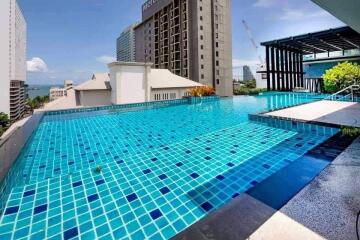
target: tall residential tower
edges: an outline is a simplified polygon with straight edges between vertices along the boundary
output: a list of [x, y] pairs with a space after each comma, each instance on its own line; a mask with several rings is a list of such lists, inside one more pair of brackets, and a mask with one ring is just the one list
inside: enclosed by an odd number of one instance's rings
[[24, 111], [26, 92], [25, 88], [26, 72], [26, 39], [27, 27], [26, 22], [20, 8], [15, 0], [2, 0], [0, 3], [0, 54], [0, 112], [7, 113], [12, 121], [16, 120], [22, 117]]
[[229, 96], [233, 94], [232, 75], [231, 5], [231, 0], [148, 0], [142, 7], [142, 22], [135, 29], [136, 62], [153, 62], [155, 68], [166, 68], [176, 74], [215, 88], [218, 95]]
[[135, 62], [135, 36], [134, 27], [138, 24], [133, 24], [125, 29], [120, 35], [117, 39], [117, 61], [130, 62]]

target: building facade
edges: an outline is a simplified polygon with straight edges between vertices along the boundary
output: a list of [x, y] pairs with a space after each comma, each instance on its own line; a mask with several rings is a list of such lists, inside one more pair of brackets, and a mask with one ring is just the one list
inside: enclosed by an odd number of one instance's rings
[[49, 95], [50, 101], [53, 101], [57, 99], [62, 97], [67, 96], [67, 91], [73, 89], [73, 81], [71, 80], [65, 80], [64, 83], [64, 87], [61, 88], [57, 87], [52, 87], [51, 86]]
[[17, 120], [23, 116], [25, 110], [26, 90], [25, 82], [26, 78], [26, 41], [27, 27], [25, 19], [18, 4], [17, 4], [16, 0], [4, 0], [0, 2], [0, 51], [0, 111], [8, 115], [12, 121]]
[[231, 0], [149, 0], [142, 6], [142, 22], [135, 29], [136, 62], [153, 62], [155, 68], [163, 68], [168, 69], [173, 73], [181, 76], [215, 88], [218, 95], [229, 96], [233, 94], [232, 73], [232, 51], [231, 28]]
[[249, 66], [245, 65], [244, 67], [243, 65], [243, 81], [247, 81], [254, 80], [256, 79], [252, 72], [251, 68]]
[[120, 35], [117, 39], [117, 61], [132, 62], [136, 61], [135, 60], [135, 34], [134, 29], [137, 25], [138, 24], [133, 24], [125, 29]]

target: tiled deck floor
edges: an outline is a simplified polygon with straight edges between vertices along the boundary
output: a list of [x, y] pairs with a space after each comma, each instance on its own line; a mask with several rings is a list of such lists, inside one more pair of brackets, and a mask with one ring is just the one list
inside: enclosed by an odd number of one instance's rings
[[281, 117], [299, 119], [299, 120], [312, 121], [334, 124], [344, 125], [349, 126], [360, 127], [360, 103], [349, 102], [329, 101], [323, 101], [315, 102], [303, 105], [293, 107], [281, 110], [268, 113], [264, 114], [267, 115]]

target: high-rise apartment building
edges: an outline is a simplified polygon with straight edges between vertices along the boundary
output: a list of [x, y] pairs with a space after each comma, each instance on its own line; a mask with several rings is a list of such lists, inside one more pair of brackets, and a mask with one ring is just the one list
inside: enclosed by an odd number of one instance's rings
[[0, 112], [7, 113], [12, 121], [19, 119], [23, 115], [24, 111], [26, 92], [25, 79], [26, 81], [26, 39], [27, 27], [26, 22], [20, 8], [15, 0], [2, 0], [0, 3], [0, 56]]
[[256, 79], [252, 72], [250, 67], [246, 65], [244, 66], [243, 67], [243, 81], [248, 81]]
[[125, 29], [120, 35], [117, 39], [117, 61], [131, 62], [135, 62], [135, 34], [134, 29], [137, 25], [138, 24], [133, 24]]
[[233, 94], [232, 73], [232, 51], [231, 28], [231, 0], [148, 0], [142, 7], [142, 22], [135, 29], [136, 62], [153, 62], [155, 68], [166, 68], [176, 74], [215, 88], [218, 95], [228, 96]]

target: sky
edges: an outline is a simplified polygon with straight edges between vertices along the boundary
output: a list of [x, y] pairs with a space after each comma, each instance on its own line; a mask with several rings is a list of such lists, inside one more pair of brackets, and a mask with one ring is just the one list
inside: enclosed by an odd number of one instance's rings
[[[71, 79], [78, 83], [91, 79], [92, 72], [107, 72], [107, 63], [115, 60], [116, 52], [116, 39], [122, 30], [133, 23], [141, 20], [141, 6], [146, 0], [18, 0], [27, 22], [28, 52], [27, 50], [28, 84], [62, 84], [64, 80]], [[257, 44], [261, 42], [311, 32], [318, 31], [345, 25], [309, 0], [232, 0], [232, 27], [233, 49], [233, 66], [255, 65], [259, 62], [258, 55], [264, 58], [264, 48], [259, 46], [258, 52], [253, 46], [243, 25], [242, 20], [246, 21]], [[234, 75], [238, 74], [235, 68]]]

